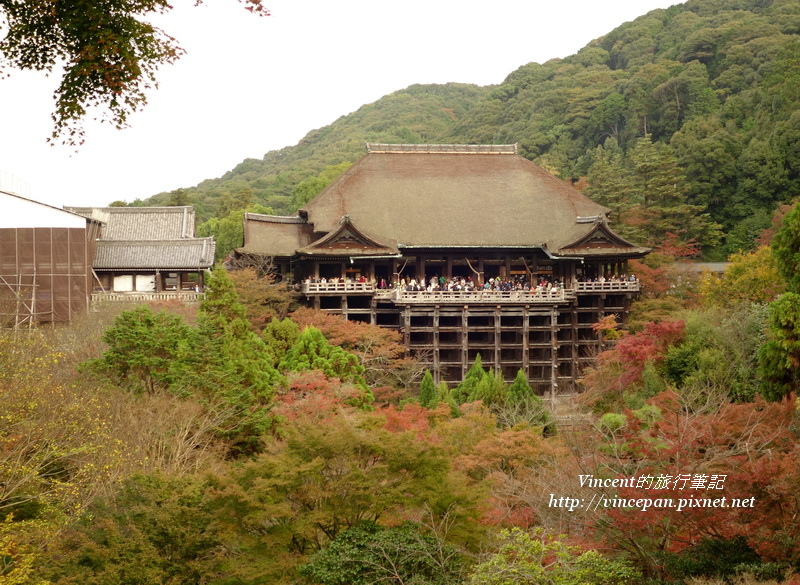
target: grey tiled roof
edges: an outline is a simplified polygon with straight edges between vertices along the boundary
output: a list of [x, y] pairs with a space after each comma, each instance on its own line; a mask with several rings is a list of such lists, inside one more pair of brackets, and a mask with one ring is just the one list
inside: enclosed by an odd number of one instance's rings
[[101, 233], [101, 240], [173, 240], [194, 237], [195, 215], [193, 206], [176, 206], [172, 207], [65, 207], [66, 210], [100, 221], [104, 224]]
[[113, 241], [103, 240], [97, 241], [94, 268], [99, 270], [138, 269], [208, 269], [214, 264], [215, 243], [213, 238], [192, 238], [190, 239], [154, 241]]

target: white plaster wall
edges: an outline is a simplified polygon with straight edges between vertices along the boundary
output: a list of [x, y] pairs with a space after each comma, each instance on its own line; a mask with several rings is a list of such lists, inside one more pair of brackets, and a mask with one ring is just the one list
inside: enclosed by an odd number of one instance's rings
[[135, 288], [137, 292], [156, 292], [156, 285], [155, 274], [137, 274], [135, 281]]
[[0, 192], [0, 228], [28, 228], [41, 227], [64, 228], [82, 228], [86, 226], [85, 218], [57, 208], [15, 196]]
[[115, 275], [113, 283], [113, 292], [129, 292], [133, 291], [133, 275]]

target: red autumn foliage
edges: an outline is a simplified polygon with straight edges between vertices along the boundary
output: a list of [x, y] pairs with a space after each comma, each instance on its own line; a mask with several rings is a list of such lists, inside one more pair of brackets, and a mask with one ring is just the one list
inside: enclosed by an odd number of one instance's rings
[[628, 385], [639, 381], [645, 364], [649, 361], [660, 361], [665, 357], [668, 347], [681, 340], [685, 331], [685, 321], [665, 321], [658, 323], [650, 322], [645, 325], [643, 330], [631, 335], [623, 336], [611, 351], [617, 353], [617, 359], [621, 362], [623, 369], [621, 380], [622, 384]]
[[[663, 505], [645, 510], [635, 507], [599, 507], [593, 526], [599, 544], [629, 551], [654, 573], [659, 571], [659, 555], [663, 552], [678, 552], [706, 538], [731, 539], [741, 535], [764, 560], [797, 563], [800, 559], [800, 526], [795, 522], [800, 510], [800, 449], [794, 423], [797, 415], [794, 400], [775, 403], [726, 404], [717, 410], [694, 413], [685, 398], [674, 392], [664, 392], [650, 402], [662, 412], [660, 418], [647, 428], [632, 412], [627, 414], [627, 426], [613, 439], [614, 449], [606, 448], [607, 460], [597, 463], [595, 475], [599, 477], [651, 477], [654, 481], [649, 489], [641, 485], [604, 490], [607, 496], [633, 500], [645, 498], [673, 501], [675, 506]], [[672, 479], [661, 489], [654, 488], [658, 478], [668, 476]], [[715, 501], [723, 505], [691, 505], [704, 500]]]
[[663, 241], [657, 246], [655, 251], [660, 254], [676, 259], [683, 258], [692, 258], [696, 257], [700, 254], [701, 248], [695, 238], [688, 240], [682, 240], [680, 234], [672, 232], [665, 233]]
[[763, 231], [757, 239], [756, 241], [757, 247], [770, 246], [773, 238], [775, 236], [782, 225], [784, 217], [788, 214], [797, 203], [797, 199], [794, 203], [780, 205], [776, 210], [773, 215], [771, 226]]
[[301, 417], [307, 419], [324, 420], [335, 415], [341, 408], [349, 408], [364, 401], [364, 390], [350, 383], [344, 383], [337, 379], [330, 379], [317, 370], [298, 372], [288, 372], [287, 387], [276, 395], [273, 413], [278, 416], [291, 421]]
[[584, 381], [586, 388], [590, 391], [604, 392], [609, 391], [620, 391], [634, 384], [640, 383], [645, 366], [649, 361], [657, 362], [663, 360], [669, 347], [682, 339], [685, 331], [685, 321], [674, 321], [650, 322], [645, 325], [643, 330], [633, 334], [623, 335], [612, 349], [603, 352], [598, 356], [595, 370], [587, 373]]
[[633, 259], [629, 261], [629, 269], [638, 279], [644, 293], [648, 295], [659, 296], [667, 292], [671, 287], [671, 283], [668, 274], [668, 270], [666, 266], [662, 266], [655, 268], [651, 267], [641, 261]]
[[406, 357], [406, 350], [399, 332], [371, 324], [345, 320], [341, 316], [303, 307], [288, 316], [299, 325], [301, 330], [308, 326], [313, 326], [320, 330], [330, 344], [338, 346], [358, 356], [360, 363], [365, 367], [365, 378], [370, 385], [385, 385], [407, 387], [422, 377], [424, 370], [415, 360]]
[[430, 409], [421, 406], [415, 403], [408, 403], [399, 408], [392, 403], [379, 411], [386, 419], [385, 429], [394, 432], [414, 431], [419, 439], [435, 443], [439, 441], [429, 433], [437, 421], [451, 417], [451, 408], [445, 404], [439, 404], [436, 408]]

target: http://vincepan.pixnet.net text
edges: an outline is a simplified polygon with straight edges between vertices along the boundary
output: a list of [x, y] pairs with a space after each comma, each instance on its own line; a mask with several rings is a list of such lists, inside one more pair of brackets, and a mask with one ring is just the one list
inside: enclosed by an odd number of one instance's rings
[[[722, 474], [716, 475], [679, 473], [675, 475], [662, 474], [654, 475], [645, 475], [617, 478], [601, 478], [590, 475], [578, 475], [578, 482], [580, 489], [593, 488], [597, 490], [590, 495], [580, 496], [549, 494], [548, 507], [565, 509], [570, 512], [579, 511], [596, 511], [615, 508], [637, 509], [643, 511], [654, 509], [669, 509], [679, 511], [695, 508], [753, 508], [755, 504], [755, 497], [743, 498], [734, 498], [723, 495], [724, 483], [727, 476]], [[620, 495], [619, 491], [624, 491], [624, 495]]]

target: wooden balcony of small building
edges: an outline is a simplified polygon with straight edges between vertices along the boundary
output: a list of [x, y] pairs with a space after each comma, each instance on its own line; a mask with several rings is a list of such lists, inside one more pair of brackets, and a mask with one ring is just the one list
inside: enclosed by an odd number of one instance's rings
[[575, 283], [575, 292], [579, 294], [607, 292], [640, 292], [640, 284], [638, 279], [614, 279], [602, 280], [594, 281], [580, 281]]
[[329, 281], [317, 281], [305, 280], [302, 284], [302, 293], [306, 295], [325, 295], [348, 294], [373, 294], [378, 290], [374, 282], [337, 279], [333, 279]]
[[199, 302], [204, 298], [204, 293], [193, 289], [191, 290], [181, 290], [158, 292], [142, 292], [138, 291], [124, 292], [92, 292], [91, 299], [91, 303], [116, 302], [142, 303], [161, 301], [179, 301], [185, 303]]

